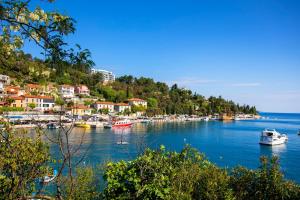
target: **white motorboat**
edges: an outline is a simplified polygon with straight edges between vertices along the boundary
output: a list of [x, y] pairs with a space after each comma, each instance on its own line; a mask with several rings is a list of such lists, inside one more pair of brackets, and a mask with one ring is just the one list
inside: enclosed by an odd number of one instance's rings
[[282, 134], [278, 132], [274, 129], [264, 129], [266, 130], [262, 131], [260, 138], [260, 142], [258, 143], [265, 145], [277, 145], [282, 144], [286, 142], [287, 142], [288, 138], [286, 134]]
[[43, 177], [41, 181], [43, 184], [46, 184], [51, 182], [56, 178], [58, 173], [57, 170], [54, 170], [52, 175], [48, 175]]

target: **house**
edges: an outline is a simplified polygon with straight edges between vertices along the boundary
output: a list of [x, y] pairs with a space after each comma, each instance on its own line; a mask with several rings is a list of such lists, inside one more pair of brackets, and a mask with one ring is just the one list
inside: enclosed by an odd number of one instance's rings
[[53, 109], [55, 105], [54, 98], [50, 96], [40, 96], [38, 97], [39, 99], [38, 109], [42, 111], [46, 111], [53, 110]]
[[19, 107], [24, 108], [26, 107], [25, 98], [22, 96], [14, 96], [9, 98], [13, 100], [13, 101], [14, 102], [10, 103], [10, 107]]
[[27, 109], [29, 109], [29, 105], [33, 103], [35, 105], [35, 109], [41, 111], [46, 111], [51, 110], [53, 109], [55, 104], [54, 99], [53, 97], [49, 96], [42, 96], [28, 95], [24, 95], [26, 106]]
[[97, 102], [93, 104], [93, 107], [98, 111], [104, 109], [108, 109], [109, 112], [111, 112], [109, 113], [114, 112], [114, 103], [112, 102]]
[[25, 86], [25, 92], [28, 93], [33, 93], [31, 92], [39, 93], [43, 92], [43, 87], [41, 85], [37, 84], [28, 84], [26, 85]]
[[123, 103], [118, 103], [114, 105], [114, 110], [119, 113], [121, 113], [127, 110], [131, 111], [129, 110], [131, 110], [131, 106], [129, 104]]
[[71, 114], [74, 115], [82, 116], [87, 115], [91, 115], [92, 113], [92, 109], [87, 106], [81, 105], [75, 105], [77, 106], [73, 106], [71, 109]]
[[4, 89], [4, 93], [8, 96], [20, 96], [20, 87], [18, 86], [6, 86]]
[[130, 98], [132, 99], [128, 99], [129, 105], [133, 106], [131, 105], [140, 106], [145, 106], [143, 107], [147, 108], [147, 101], [143, 100], [144, 99], [134, 98]]
[[63, 98], [73, 98], [74, 96], [74, 88], [73, 86], [64, 84], [65, 85], [60, 85], [59, 88], [59, 92]]
[[85, 85], [79, 85], [75, 87], [75, 93], [78, 95], [84, 95], [89, 96], [90, 95], [90, 91], [88, 87]]
[[9, 85], [10, 83], [10, 77], [9, 76], [0, 74], [0, 82], [4, 84], [2, 85]]

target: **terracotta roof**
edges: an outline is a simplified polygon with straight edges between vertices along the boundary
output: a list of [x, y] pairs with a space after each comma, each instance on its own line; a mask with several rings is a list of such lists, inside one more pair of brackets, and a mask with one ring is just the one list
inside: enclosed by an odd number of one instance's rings
[[41, 85], [35, 84], [27, 84], [26, 87], [35, 88], [41, 88]]
[[53, 97], [49, 96], [34, 95], [29, 95], [27, 94], [23, 96], [26, 98], [32, 98], [45, 99], [53, 99]]
[[147, 102], [145, 100], [137, 98], [130, 98], [132, 99], [128, 99], [128, 101], [140, 101]]
[[129, 104], [123, 103], [118, 103], [114, 105], [118, 106], [129, 106]]
[[17, 93], [17, 91], [21, 90], [20, 89], [20, 87], [18, 86], [6, 86], [5, 89], [5, 91]]
[[17, 96], [15, 97], [11, 97], [12, 99], [17, 100], [24, 100], [24, 97], [22, 96]]
[[87, 106], [83, 105], [75, 105], [77, 106], [73, 106], [72, 109], [91, 109]]
[[61, 85], [61, 87], [70, 88], [74, 88], [74, 86], [66, 84], [62, 84], [64, 85]]
[[96, 102], [96, 104], [105, 104], [114, 105], [114, 103], [112, 102]]

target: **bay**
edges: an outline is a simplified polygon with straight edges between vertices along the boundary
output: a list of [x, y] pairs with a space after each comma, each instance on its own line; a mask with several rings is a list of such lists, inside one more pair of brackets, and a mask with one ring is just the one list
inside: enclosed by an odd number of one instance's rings
[[[113, 129], [90, 129], [74, 128], [70, 138], [71, 143], [76, 145], [81, 139], [84, 133], [82, 150], [86, 154], [83, 163], [87, 165], [96, 165], [107, 161], [130, 160], [135, 158], [146, 147], [155, 149], [162, 145], [168, 150], [180, 151], [187, 143], [206, 155], [209, 160], [222, 167], [232, 167], [240, 165], [253, 169], [259, 167], [259, 158], [262, 156], [270, 156], [275, 155], [279, 157], [281, 168], [286, 178], [300, 183], [300, 136], [296, 135], [300, 127], [300, 114], [270, 113], [259, 113], [265, 118], [258, 120], [236, 121], [221, 122], [223, 121], [193, 122], [175, 122], [153, 123], [146, 124], [138, 123], [131, 128]], [[289, 139], [286, 144], [275, 146], [269, 146], [259, 145], [259, 138], [261, 131], [266, 128], [274, 128], [280, 132], [287, 134]], [[53, 155], [58, 155], [58, 147], [52, 146], [51, 151]], [[126, 144], [120, 145], [121, 141]]]

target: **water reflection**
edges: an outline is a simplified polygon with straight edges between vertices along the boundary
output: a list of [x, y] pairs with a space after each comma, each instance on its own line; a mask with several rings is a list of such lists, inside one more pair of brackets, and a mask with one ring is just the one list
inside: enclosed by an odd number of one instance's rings
[[264, 145], [260, 145], [260, 151], [261, 155], [274, 156], [278, 156], [279, 158], [282, 154], [287, 152], [287, 149], [286, 144], [282, 144], [278, 145], [274, 145], [272, 146]]

